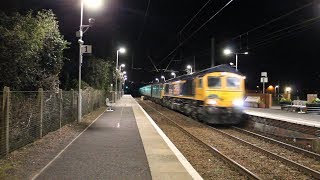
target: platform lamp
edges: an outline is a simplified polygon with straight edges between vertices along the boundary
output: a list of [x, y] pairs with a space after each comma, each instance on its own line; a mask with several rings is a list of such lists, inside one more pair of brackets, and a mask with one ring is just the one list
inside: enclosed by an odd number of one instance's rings
[[[279, 100], [279, 93], [280, 95], [279, 89], [279, 85], [276, 85], [275, 88], [275, 97], [276, 95], [278, 102]], [[277, 92], [277, 90], [278, 90], [278, 91]]]
[[239, 54], [248, 55], [249, 53], [250, 52], [237, 53], [232, 51], [231, 49], [227, 48], [223, 50], [223, 53], [226, 55], [234, 54], [236, 59], [235, 60], [236, 64], [235, 65], [237, 71], [238, 69], [238, 56]]
[[291, 99], [291, 94], [292, 88], [291, 87], [287, 87], [286, 86], [285, 91], [287, 95], [287, 98], [290, 99]]
[[[118, 72], [119, 74], [118, 69], [119, 54], [119, 53], [124, 54], [126, 51], [126, 49], [122, 47], [123, 48], [119, 48], [117, 51], [116, 58], [116, 78], [115, 93], [115, 98], [117, 101], [118, 97], [117, 93], [118, 89], [118, 83], [117, 85], [118, 77]], [[119, 68], [121, 69], [121, 65]]]
[[171, 74], [173, 77], [174, 79], [176, 77], [176, 73], [172, 72]]
[[192, 68], [192, 66], [191, 65], [187, 65], [187, 69], [190, 69], [190, 74], [192, 74], [193, 73]]
[[83, 56], [82, 47], [84, 43], [83, 38], [84, 33], [94, 24], [95, 20], [92, 18], [89, 19], [89, 25], [84, 25], [83, 23], [83, 19], [84, 3], [85, 5], [85, 6], [91, 9], [95, 9], [102, 6], [103, 1], [101, 0], [81, 0], [80, 13], [80, 23], [79, 30], [77, 33], [77, 37], [79, 37], [78, 44], [79, 42], [79, 69], [78, 74], [79, 72], [78, 79], [78, 122], [81, 122], [82, 114], [82, 105], [81, 86], [81, 69], [83, 58]]
[[162, 74], [161, 79], [163, 79], [165, 83], [166, 79], [165, 78]]

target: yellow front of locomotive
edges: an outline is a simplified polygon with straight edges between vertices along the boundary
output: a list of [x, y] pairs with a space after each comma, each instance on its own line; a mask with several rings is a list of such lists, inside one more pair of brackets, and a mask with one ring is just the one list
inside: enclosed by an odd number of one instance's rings
[[225, 72], [213, 72], [215, 73], [211, 73], [207, 74], [204, 78], [205, 99], [205, 105], [208, 106], [212, 106], [228, 108], [233, 107], [242, 107], [243, 105], [243, 100], [245, 89], [244, 76], [239, 75], [237, 74]]
[[217, 123], [226, 124], [230, 123], [231, 124], [236, 124], [241, 121], [242, 111], [244, 102], [243, 97], [244, 99], [245, 85], [245, 77], [238, 74], [227, 72], [215, 72], [207, 74], [203, 77], [204, 97], [204, 105], [207, 114], [215, 115], [219, 115], [219, 119], [212, 118], [213, 123]]

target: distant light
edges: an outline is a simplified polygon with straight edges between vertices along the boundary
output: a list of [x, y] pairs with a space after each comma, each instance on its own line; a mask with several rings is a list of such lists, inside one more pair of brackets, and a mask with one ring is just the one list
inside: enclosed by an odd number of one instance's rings
[[191, 65], [187, 65], [187, 69], [192, 69], [192, 66]]
[[176, 75], [173, 71], [171, 74], [172, 76]]
[[103, 0], [84, 0], [84, 3], [85, 7], [92, 9], [96, 9], [101, 8], [103, 4]]
[[125, 64], [121, 64], [121, 67], [125, 67]]
[[230, 49], [226, 48], [228, 49], [224, 49], [223, 53], [226, 55], [229, 55], [233, 53]]
[[125, 53], [126, 51], [126, 49], [124, 48], [120, 48], [118, 51], [121, 53]]
[[123, 74], [126, 74], [128, 72], [124, 71]]
[[276, 85], [275, 88], [279, 88], [279, 85]]
[[159, 82], [159, 79], [157, 78], [154, 79]]
[[250, 53], [248, 52], [244, 52], [245, 55], [248, 55]]
[[163, 79], [165, 79], [165, 77], [163, 76], [160, 77]]
[[127, 78], [127, 75], [125, 75], [124, 78]]
[[244, 101], [240, 99], [238, 100], [234, 100], [233, 103], [234, 106], [239, 106], [240, 107], [244, 105]]
[[230, 62], [230, 64], [229, 62], [230, 66], [234, 66], [234, 63]]
[[286, 92], [291, 92], [292, 88], [291, 90], [291, 87], [287, 87], [285, 88]]

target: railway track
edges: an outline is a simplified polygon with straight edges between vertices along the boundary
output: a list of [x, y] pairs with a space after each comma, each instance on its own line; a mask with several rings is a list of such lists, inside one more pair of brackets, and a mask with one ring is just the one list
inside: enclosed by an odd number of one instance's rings
[[[214, 153], [222, 159], [236, 169], [242, 174], [252, 179], [287, 179], [296, 178], [309, 179], [313, 178], [320, 179], [319, 169], [320, 171], [319, 155], [281, 142], [246, 131], [234, 127], [230, 129], [220, 129], [209, 127], [205, 125], [191, 120], [187, 117], [147, 101], [147, 102], [139, 101], [150, 110], [158, 113], [180, 129], [194, 139], [198, 139], [197, 141], [205, 144], [212, 149], [218, 151]], [[216, 142], [218, 138], [224, 139], [227, 143], [220, 142]]]
[[148, 106], [154, 111], [158, 113], [165, 118], [172, 124], [182, 131], [184, 133], [203, 146], [210, 150], [210, 152], [216, 156], [230, 166], [236, 170], [243, 175], [250, 179], [260, 179], [260, 178], [233, 160], [229, 158], [223, 154], [214, 147], [210, 145], [202, 140], [198, 138], [188, 131], [165, 115], [146, 103], [142, 102], [144, 101], [139, 101], [141, 105], [141, 103]]

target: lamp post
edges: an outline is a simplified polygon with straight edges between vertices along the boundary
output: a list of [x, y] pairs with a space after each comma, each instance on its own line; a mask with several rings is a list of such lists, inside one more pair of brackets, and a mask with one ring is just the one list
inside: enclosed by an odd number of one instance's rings
[[162, 74], [161, 79], [164, 79], [164, 83], [166, 81], [164, 76]]
[[279, 93], [278, 91], [277, 93], [277, 88], [279, 92], [279, 86], [280, 85], [276, 85], [275, 88], [275, 95], [278, 101], [279, 101]]
[[285, 90], [286, 94], [288, 99], [291, 99], [291, 92], [292, 88], [290, 87], [286, 87]]
[[[97, 0], [88, 2], [88, 1], [81, 0], [81, 6], [80, 19], [80, 23], [78, 35], [79, 39], [78, 41], [79, 45], [79, 62], [78, 87], [78, 122], [81, 122], [82, 112], [82, 104], [81, 85], [81, 68], [83, 59], [82, 46], [84, 43], [83, 39], [83, 35], [87, 30], [90, 26], [91, 27], [94, 22], [94, 19], [90, 18], [89, 21], [89, 25], [83, 25], [83, 16], [84, 2], [86, 2], [86, 5], [95, 8], [101, 6], [102, 2], [102, 0]], [[87, 28], [85, 31], [82, 29]]]
[[121, 72], [121, 68], [125, 68], [125, 64], [121, 64], [119, 67], [119, 68]]
[[190, 74], [194, 73], [192, 71], [192, 66], [191, 65], [187, 65], [187, 69], [190, 69]]
[[171, 74], [173, 77], [174, 79], [176, 77], [176, 73], [172, 72]]
[[227, 55], [234, 54], [236, 59], [236, 64], [235, 67], [236, 65], [236, 70], [238, 70], [238, 56], [239, 54], [248, 55], [249, 53], [248, 52], [240, 53], [236, 53], [231, 50], [227, 48], [228, 49], [224, 49], [224, 51], [223, 51], [225, 55]]
[[[116, 101], [118, 98], [117, 93], [118, 95], [118, 83], [117, 85], [118, 77], [118, 73], [119, 73], [118, 69], [119, 54], [120, 53], [122, 54], [126, 52], [125, 48], [121, 48], [117, 50], [116, 61], [116, 80], [115, 93], [115, 97]], [[121, 65], [119, 68], [120, 69], [121, 69]]]

